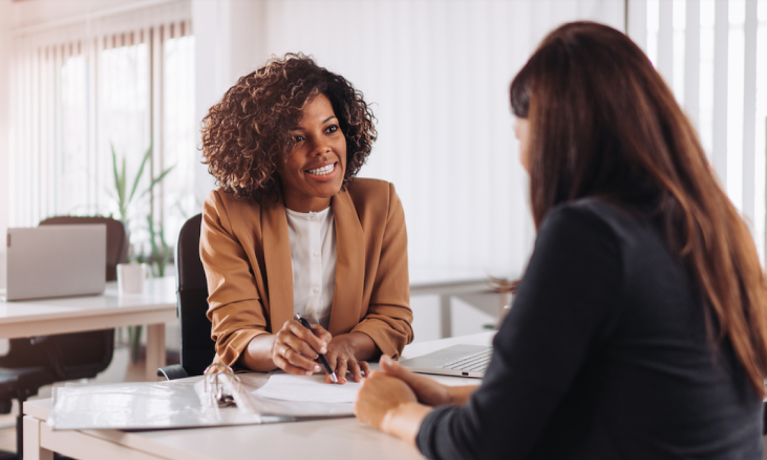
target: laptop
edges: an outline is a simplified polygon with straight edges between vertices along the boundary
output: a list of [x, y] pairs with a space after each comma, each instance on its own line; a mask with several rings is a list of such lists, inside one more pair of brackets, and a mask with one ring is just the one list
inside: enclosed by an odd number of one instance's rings
[[106, 224], [73, 224], [71, 225], [48, 225], [31, 228], [9, 228], [7, 236], [6, 287], [3, 298], [8, 301], [99, 294], [104, 293], [106, 277]]
[[492, 347], [472, 345], [456, 345], [411, 359], [399, 361], [401, 365], [415, 372], [449, 376], [483, 378], [492, 354]]

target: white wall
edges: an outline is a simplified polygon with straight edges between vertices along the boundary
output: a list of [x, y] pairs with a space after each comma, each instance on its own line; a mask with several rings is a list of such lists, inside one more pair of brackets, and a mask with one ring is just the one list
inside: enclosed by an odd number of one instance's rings
[[6, 281], [6, 243], [5, 245], [8, 223], [8, 203], [9, 191], [8, 187], [9, 155], [10, 107], [10, 84], [9, 80], [10, 52], [10, 32], [11, 4], [10, 0], [0, 0], [0, 239], [0, 288], [4, 288]]
[[77, 18], [103, 11], [128, 7], [132, 5], [151, 3], [146, 0], [39, 0], [19, 2], [11, 2], [7, 0], [2, 1], [8, 4], [6, 18], [7, 24], [11, 29], [16, 30], [27, 28], [38, 28], [42, 26], [48, 27], [52, 24], [59, 24]]
[[[225, 92], [236, 82], [239, 77], [252, 71], [265, 59], [263, 41], [261, 37], [264, 3], [260, 0], [219, 0], [214, 2], [209, 0], [192, 0], [192, 21], [196, 47], [195, 61], [196, 65], [196, 84], [195, 91], [196, 119], [200, 122], [211, 106], [220, 100]], [[195, 171], [195, 195], [198, 202], [203, 202], [209, 191], [214, 188], [214, 182], [204, 165], [199, 165]], [[197, 130], [197, 146], [201, 143], [200, 134]]]

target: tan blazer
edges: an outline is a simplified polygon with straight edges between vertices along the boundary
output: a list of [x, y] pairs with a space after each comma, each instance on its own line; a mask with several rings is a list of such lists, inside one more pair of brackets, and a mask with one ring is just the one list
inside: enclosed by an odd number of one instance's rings
[[[233, 366], [252, 339], [261, 334], [276, 332], [293, 316], [293, 278], [287, 218], [283, 202], [267, 200], [261, 204], [248, 200], [242, 200], [220, 190], [210, 192], [203, 206], [200, 254], [205, 269], [209, 291], [208, 317], [212, 323], [212, 338], [216, 343], [217, 361]], [[357, 331], [368, 334], [383, 354], [398, 357], [406, 344], [412, 341], [412, 314], [409, 304], [409, 285], [407, 255], [407, 240], [403, 208], [392, 184], [378, 180], [358, 178], [332, 198], [337, 244], [337, 261], [334, 297], [328, 329], [334, 335]]]

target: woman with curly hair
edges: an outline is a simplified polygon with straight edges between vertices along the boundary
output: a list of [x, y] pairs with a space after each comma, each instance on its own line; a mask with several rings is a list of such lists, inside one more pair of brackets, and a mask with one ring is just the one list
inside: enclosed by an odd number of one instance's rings
[[[321, 371], [317, 355], [323, 353], [343, 384], [348, 370], [356, 382], [369, 372], [367, 361], [382, 354], [396, 357], [412, 339], [406, 236], [403, 208], [392, 184], [378, 180], [354, 178], [370, 153], [377, 134], [373, 124], [374, 116], [362, 96], [346, 79], [318, 66], [311, 58], [290, 53], [283, 59], [272, 58], [265, 66], [241, 78], [209, 112], [203, 121], [202, 139], [204, 161], [220, 187], [210, 193], [204, 204], [200, 250], [209, 288], [209, 318], [212, 323], [212, 338], [216, 343], [216, 362], [261, 371], [279, 369], [304, 376]], [[311, 331], [292, 318], [298, 313], [312, 324]]]

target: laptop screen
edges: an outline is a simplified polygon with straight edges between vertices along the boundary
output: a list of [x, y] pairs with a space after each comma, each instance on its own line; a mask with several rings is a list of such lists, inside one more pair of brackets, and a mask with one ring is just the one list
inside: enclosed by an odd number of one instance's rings
[[9, 228], [7, 240], [6, 300], [20, 300], [40, 298], [99, 294], [104, 291], [106, 276], [106, 224], [74, 224], [72, 225], [54, 225], [29, 228]]

